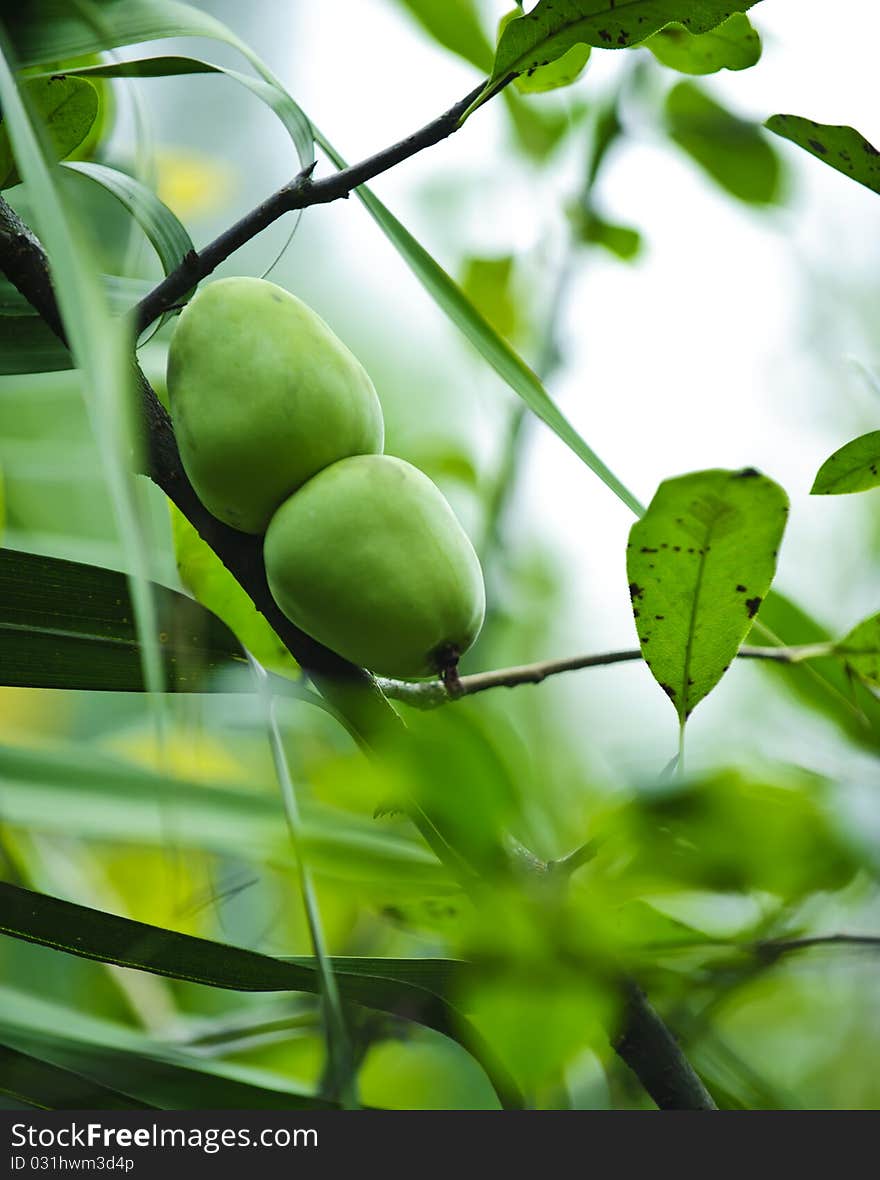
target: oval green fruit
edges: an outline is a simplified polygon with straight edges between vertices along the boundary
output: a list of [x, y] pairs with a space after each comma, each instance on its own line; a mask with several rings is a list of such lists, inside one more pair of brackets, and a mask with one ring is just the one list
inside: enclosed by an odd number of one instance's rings
[[482, 625], [486, 605], [482, 574], [475, 551], [443, 495], [426, 475], [401, 459], [376, 455], [344, 459], [320, 472], [280, 506], [265, 536], [264, 553], [269, 586], [281, 610], [307, 634], [351, 661], [382, 675], [414, 679], [435, 674], [471, 646]]
[[238, 277], [215, 281], [198, 292], [180, 316], [169, 349], [167, 380], [173, 422], [183, 465], [201, 501], [210, 512], [229, 525], [249, 533], [263, 533], [276, 509], [288, 496], [321, 469], [347, 456], [382, 452], [384, 432], [381, 408], [369, 375], [317, 314], [284, 289], [262, 279]]

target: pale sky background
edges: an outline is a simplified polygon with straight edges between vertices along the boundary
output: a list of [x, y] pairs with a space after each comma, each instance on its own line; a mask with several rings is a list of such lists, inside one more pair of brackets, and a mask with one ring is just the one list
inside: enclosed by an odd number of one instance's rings
[[[880, 208], [877, 197], [780, 140], [795, 195], [785, 209], [757, 213], [735, 204], [646, 125], [607, 169], [599, 194], [610, 217], [642, 228], [648, 247], [636, 267], [592, 251], [568, 299], [562, 329], [568, 361], [550, 391], [591, 446], [646, 503], [662, 478], [700, 468], [757, 466], [784, 484], [794, 505], [776, 584], [843, 632], [877, 607], [877, 550], [868, 548], [877, 496], [809, 498], [815, 470], [833, 449], [878, 424], [880, 401], [854, 363], [880, 367], [880, 350], [874, 337]], [[392, 0], [325, 0], [320, 4], [224, 3], [210, 7], [264, 56], [312, 118], [349, 159], [361, 157], [408, 133], [457, 100], [480, 79], [474, 70], [433, 44]], [[463, 405], [479, 407], [475, 452], [479, 465], [490, 463], [499, 409], [513, 394], [477, 359], [437, 309], [355, 200], [308, 212], [276, 278], [314, 304], [361, 357], [380, 388], [443, 380], [444, 401], [431, 412], [454, 424]], [[578, 156], [564, 157], [542, 176], [505, 150], [508, 130], [500, 104], [488, 105], [458, 135], [375, 181], [374, 190], [453, 274], [463, 253], [551, 253], [561, 237], [560, 205], [578, 184]], [[880, 144], [880, 111], [875, 100], [880, 11], [867, 0], [836, 0], [831, 25], [828, 5], [814, 0], [764, 0], [750, 14], [764, 37], [765, 55], [757, 68], [704, 81], [736, 111], [761, 120], [778, 111], [852, 125]], [[630, 513], [542, 424], [533, 427], [515, 517], [523, 533], [552, 548], [567, 571], [568, 605], [552, 655], [632, 646], [635, 639], [623, 565]], [[148, 90], [158, 143], [198, 146], [242, 172], [219, 222], [194, 226], [198, 244], [287, 178], [290, 150], [267, 114], [255, 125], [252, 104], [211, 127], [218, 82], [181, 80]], [[674, 714], [644, 667], [630, 666], [580, 675], [577, 691], [559, 691], [560, 707], [577, 710], [611, 761], [656, 766], [658, 744], [674, 745]], [[738, 667], [700, 708], [690, 729], [694, 757], [720, 742], [734, 753], [755, 744], [767, 754], [833, 761], [841, 754], [781, 702], [768, 706], [758, 670]], [[604, 88], [624, 55], [598, 52], [576, 92], [585, 99]], [[232, 271], [261, 270], [287, 233], [277, 227], [235, 259]], [[217, 61], [222, 55], [202, 41], [194, 50]], [[844, 42], [833, 33], [842, 27], [855, 32]], [[196, 105], [182, 112], [180, 95]]]

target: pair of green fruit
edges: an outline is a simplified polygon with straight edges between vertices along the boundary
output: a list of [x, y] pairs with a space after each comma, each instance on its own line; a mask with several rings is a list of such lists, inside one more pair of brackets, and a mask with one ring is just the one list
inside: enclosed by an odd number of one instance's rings
[[168, 388], [178, 445], [185, 470], [204, 506], [224, 523], [248, 533], [265, 534], [264, 555], [269, 586], [280, 609], [305, 633], [349, 660], [384, 675], [412, 678], [432, 675], [453, 665], [479, 634], [485, 607], [482, 573], [474, 549], [439, 489], [420, 470], [399, 459], [383, 455], [384, 423], [376, 392], [366, 371], [318, 315], [288, 292], [265, 280], [241, 277], [215, 281], [196, 295], [179, 318], [168, 353]]

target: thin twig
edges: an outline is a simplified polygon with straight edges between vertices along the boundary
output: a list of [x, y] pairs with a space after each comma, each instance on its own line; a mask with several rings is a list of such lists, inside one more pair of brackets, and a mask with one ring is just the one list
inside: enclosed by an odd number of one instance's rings
[[312, 180], [314, 165], [308, 167], [197, 253], [192, 252], [136, 305], [133, 314], [137, 335], [168, 309], [233, 253], [286, 213], [347, 198], [354, 189], [421, 151], [442, 141], [458, 130], [460, 117], [483, 88], [483, 83], [446, 112], [406, 138], [358, 163], [319, 180]]
[[[410, 682], [384, 678], [376, 679], [385, 696], [419, 709], [432, 709], [459, 699], [499, 687], [512, 688], [528, 684], [536, 685], [551, 677], [562, 673], [641, 660], [643, 656], [638, 648], [550, 660], [468, 675], [460, 677], [454, 694], [449, 693], [443, 681]], [[798, 647], [763, 647], [743, 646], [737, 654], [738, 658], [766, 660], [786, 664], [793, 664], [831, 654], [832, 644], [815, 644]]]

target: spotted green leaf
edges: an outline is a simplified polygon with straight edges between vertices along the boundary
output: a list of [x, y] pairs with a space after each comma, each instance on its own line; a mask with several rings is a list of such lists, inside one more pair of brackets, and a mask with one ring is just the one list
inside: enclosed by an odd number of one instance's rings
[[510, 22], [504, 30], [499, 43], [492, 75], [485, 90], [474, 103], [469, 114], [497, 91], [509, 77], [522, 75], [557, 61], [574, 46], [580, 44], [609, 49], [625, 48], [643, 41], [671, 22], [679, 22], [689, 31], [695, 34], [706, 32], [728, 19], [732, 12], [744, 12], [753, 7], [757, 0], [629, 0], [625, 4], [615, 0], [541, 0], [532, 11]]
[[836, 653], [844, 657], [847, 665], [863, 680], [872, 686], [880, 688], [880, 612], [859, 624], [836, 646]]
[[[574, 44], [562, 56], [546, 65], [532, 67], [516, 78], [515, 85], [521, 93], [540, 93], [568, 86], [578, 79], [587, 65], [592, 48], [586, 44]], [[499, 39], [511, 21], [519, 19], [522, 14], [520, 8], [516, 8], [503, 17], [499, 25]]]
[[813, 495], [835, 495], [862, 492], [880, 486], [880, 431], [873, 431], [846, 444], [831, 455], [820, 468], [811, 490]]
[[707, 75], [726, 69], [734, 71], [746, 69], [756, 64], [761, 57], [762, 47], [760, 37], [745, 13], [735, 12], [725, 21], [712, 30], [698, 34], [691, 33], [682, 23], [670, 24], [647, 40], [646, 45], [661, 63], [682, 73], [693, 75]]
[[880, 152], [854, 128], [844, 125], [826, 125], [799, 116], [787, 114], [776, 114], [769, 118], [765, 125], [769, 130], [802, 148], [831, 167], [843, 173], [876, 193], [880, 193]]
[[644, 517], [631, 529], [627, 557], [630, 596], [642, 651], [649, 668], [674, 705], [682, 722], [721, 679], [747, 634], [772, 581], [788, 511], [788, 497], [776, 483], [752, 469], [738, 471], [708, 470], [662, 482]]
[[[41, 127], [47, 138], [47, 145], [55, 159], [65, 159], [86, 139], [99, 114], [99, 97], [96, 88], [86, 80], [77, 78], [41, 77], [27, 82], [22, 88], [22, 93], [29, 104], [34, 122]], [[21, 179], [13, 154], [4, 120], [0, 125], [0, 188], [8, 188], [20, 183]]]

